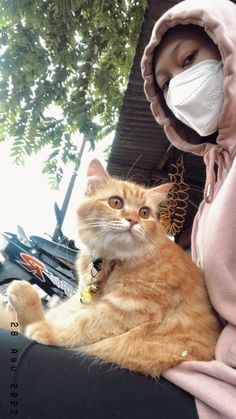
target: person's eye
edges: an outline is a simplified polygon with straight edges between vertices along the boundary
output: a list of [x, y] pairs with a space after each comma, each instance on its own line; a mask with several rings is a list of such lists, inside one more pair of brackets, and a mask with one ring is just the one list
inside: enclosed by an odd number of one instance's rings
[[168, 79], [169, 80], [165, 80], [163, 84], [162, 82], [161, 89], [164, 94], [165, 93], [168, 91], [168, 87], [169, 87], [170, 80]]
[[183, 61], [182, 66], [184, 68], [192, 64], [194, 60], [196, 52], [195, 54], [195, 52], [191, 52], [191, 53], [186, 56], [188, 57], [185, 57]]

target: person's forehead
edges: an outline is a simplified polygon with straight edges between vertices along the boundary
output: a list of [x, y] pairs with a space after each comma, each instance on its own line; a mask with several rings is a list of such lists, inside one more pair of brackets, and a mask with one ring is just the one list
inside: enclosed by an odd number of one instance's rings
[[179, 25], [177, 29], [174, 28], [170, 30], [164, 35], [162, 40], [158, 46], [157, 49], [156, 53], [156, 57], [160, 57], [161, 54], [168, 48], [170, 48], [180, 41], [189, 40], [200, 40], [204, 37], [204, 33], [200, 33], [202, 32], [197, 29], [199, 28], [193, 29], [189, 29], [184, 27], [180, 29]]

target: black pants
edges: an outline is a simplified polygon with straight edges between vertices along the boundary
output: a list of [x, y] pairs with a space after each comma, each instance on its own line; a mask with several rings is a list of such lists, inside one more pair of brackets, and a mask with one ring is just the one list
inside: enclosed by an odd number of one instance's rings
[[23, 336], [16, 333], [0, 329], [0, 419], [16, 418], [23, 419], [29, 418], [34, 419], [161, 419], [198, 419], [193, 397], [164, 379], [157, 380], [116, 368], [110, 364], [102, 364], [60, 348], [45, 346], [29, 341]]

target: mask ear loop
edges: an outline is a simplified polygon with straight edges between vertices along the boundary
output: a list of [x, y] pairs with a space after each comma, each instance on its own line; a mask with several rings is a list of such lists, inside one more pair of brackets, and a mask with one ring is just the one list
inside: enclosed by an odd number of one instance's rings
[[189, 195], [187, 191], [191, 188], [187, 185], [184, 180], [184, 168], [183, 155], [181, 154], [176, 163], [171, 163], [171, 171], [168, 175], [173, 186], [168, 195], [167, 199], [161, 207], [159, 215], [159, 219], [168, 234], [175, 236], [182, 230], [184, 224], [188, 206], [189, 200]]

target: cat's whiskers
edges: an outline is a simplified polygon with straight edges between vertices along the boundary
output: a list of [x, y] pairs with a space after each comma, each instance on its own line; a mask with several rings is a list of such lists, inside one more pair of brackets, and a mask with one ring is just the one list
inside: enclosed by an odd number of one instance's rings
[[[147, 248], [149, 253], [151, 254], [154, 264], [155, 268], [154, 273], [154, 278], [157, 278], [158, 269], [160, 271], [162, 268], [162, 260], [159, 251], [158, 257], [160, 262], [158, 266], [157, 264], [157, 256], [156, 252], [154, 252], [154, 246], [153, 246], [155, 243], [155, 251], [156, 249], [157, 247], [155, 242], [154, 241], [145, 231], [139, 229], [138, 234], [139, 232], [138, 236], [143, 242]], [[155, 286], [156, 280], [153, 281], [151, 288], [154, 288]], [[158, 249], [157, 249], [158, 251], [160, 250]]]
[[[155, 254], [155, 258], [154, 262], [156, 269], [156, 273], [158, 269], [158, 271], [161, 272], [163, 271], [164, 262], [162, 257], [161, 254], [160, 250], [161, 246], [159, 243], [155, 243], [155, 248], [158, 252], [158, 258], [159, 262], [158, 267], [156, 261], [157, 261], [157, 257], [156, 259], [157, 254]], [[153, 289], [155, 287], [158, 275], [157, 275], [154, 277], [155, 279], [152, 284], [151, 289]], [[154, 240], [150, 237], [149, 236], [150, 241], [154, 242]]]
[[[104, 230], [101, 230], [99, 231], [92, 236], [92, 244], [97, 243], [99, 243], [99, 240], [105, 236], [105, 234]], [[92, 248], [90, 250], [92, 251], [96, 250]], [[89, 242], [88, 243], [89, 245]], [[96, 254], [96, 251], [95, 252]]]
[[83, 224], [83, 225], [78, 227], [79, 232], [81, 230], [90, 228], [101, 227], [101, 223], [86, 223], [88, 224]]
[[148, 250], [148, 254], [149, 252], [153, 257], [154, 263], [156, 260], [156, 256], [154, 252], [154, 249], [151, 242], [152, 242], [152, 239], [142, 230], [136, 230], [136, 234], [139, 239], [144, 243]]
[[149, 254], [151, 254], [152, 257], [155, 265], [156, 267], [156, 255], [153, 248], [152, 247], [152, 246], [149, 241], [148, 241], [146, 237], [142, 237], [142, 240], [146, 247], [147, 247]]
[[[161, 252], [160, 251], [161, 247], [160, 243], [156, 240], [155, 240], [145, 232], [142, 233], [144, 233], [146, 238], [153, 244], [153, 246], [158, 253], [159, 261], [160, 259], [162, 265], [163, 261], [163, 260], [161, 256]], [[155, 261], [156, 259], [156, 253], [155, 255]]]
[[123, 226], [123, 225], [120, 221], [116, 220], [106, 221], [108, 220], [100, 219], [103, 222], [90, 222], [85, 224], [85, 223], [81, 226], [79, 226], [79, 230], [84, 228], [86, 229], [89, 227], [104, 227], [105, 223], [110, 229], [114, 230], [118, 230], [123, 231], [127, 229], [127, 227]]
[[96, 224], [99, 225], [103, 225], [106, 221], [104, 217], [99, 217], [101, 218], [89, 218], [79, 219], [78, 225], [80, 226], [83, 225], [91, 225], [91, 226]]
[[108, 225], [111, 229], [116, 230], [123, 231], [127, 229], [128, 228], [124, 226], [120, 220], [112, 220], [108, 222]]
[[156, 244], [154, 240], [148, 235], [142, 227], [140, 227], [140, 228], [136, 230], [136, 231], [140, 238], [145, 238], [151, 246], [152, 244], [154, 248], [155, 246], [156, 248], [155, 244]]
[[158, 253], [158, 259], [159, 257], [161, 267], [162, 267], [164, 262], [163, 263], [162, 253], [160, 250], [162, 246], [158, 240], [156, 240], [154, 241], [150, 236], [150, 240], [154, 243], [155, 243], [155, 248]]
[[94, 219], [92, 218], [90, 219], [94, 221], [89, 221], [89, 219], [80, 220], [78, 227], [78, 230], [86, 229], [92, 227], [90, 228], [97, 227], [103, 227], [104, 223], [104, 218]]
[[79, 225], [84, 224], [88, 224], [99, 223], [104, 222], [104, 218], [100, 217], [99, 218], [91, 217], [93, 218], [89, 218], [79, 219], [78, 222]]

